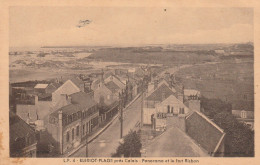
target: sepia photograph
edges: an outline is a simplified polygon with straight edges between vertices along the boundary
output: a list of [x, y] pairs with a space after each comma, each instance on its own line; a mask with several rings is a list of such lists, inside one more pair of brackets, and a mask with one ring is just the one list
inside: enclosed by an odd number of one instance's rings
[[[110, 158], [143, 158], [142, 162], [150, 161], [144, 158], [204, 157], [255, 157], [254, 90], [254, 7], [196, 7], [192, 8], [184, 7], [98, 7], [76, 6], [9, 6], [9, 56], [9, 157], [14, 158], [71, 158], [104, 157], [109, 162]], [[191, 163], [199, 163], [191, 159], [184, 159]]]

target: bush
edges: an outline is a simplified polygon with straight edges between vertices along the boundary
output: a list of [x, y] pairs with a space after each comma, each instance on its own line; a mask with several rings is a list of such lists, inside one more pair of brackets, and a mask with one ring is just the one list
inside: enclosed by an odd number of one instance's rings
[[226, 133], [225, 146], [225, 156], [232, 157], [242, 156], [246, 157], [250, 157], [254, 156], [254, 131], [253, 131], [245, 124], [238, 121], [233, 115], [226, 112], [222, 112], [215, 115], [214, 118], [215, 123], [225, 130], [223, 131]]
[[120, 144], [116, 151], [116, 153], [112, 154], [112, 157], [121, 157], [123, 155], [125, 157], [141, 157], [141, 153], [140, 152], [142, 145], [140, 140], [140, 136], [134, 131], [131, 130], [124, 138], [124, 142]]

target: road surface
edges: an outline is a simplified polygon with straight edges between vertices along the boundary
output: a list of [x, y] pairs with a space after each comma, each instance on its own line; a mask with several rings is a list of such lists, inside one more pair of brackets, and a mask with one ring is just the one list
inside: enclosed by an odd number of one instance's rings
[[[89, 147], [88, 151], [89, 157], [111, 157], [111, 154], [116, 152], [117, 147], [119, 146], [120, 136], [120, 122], [118, 118], [117, 118], [106, 130], [88, 145]], [[138, 99], [131, 104], [128, 108], [124, 110], [124, 115], [123, 132], [123, 136], [127, 134], [131, 129], [135, 128], [136, 122], [137, 124], [140, 120], [141, 116], [141, 97], [138, 98]], [[85, 146], [81, 148], [78, 151], [71, 155], [71, 157], [85, 157], [86, 152], [86, 148]]]

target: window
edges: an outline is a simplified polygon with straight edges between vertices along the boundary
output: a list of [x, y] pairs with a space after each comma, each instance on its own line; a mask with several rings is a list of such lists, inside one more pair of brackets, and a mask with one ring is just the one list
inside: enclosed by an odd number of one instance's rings
[[90, 124], [86, 123], [86, 133], [90, 132], [89, 131], [89, 125]]
[[72, 140], [74, 140], [74, 127], [72, 130]]
[[174, 107], [171, 107], [171, 113], [173, 113]]
[[69, 132], [69, 130], [66, 135], [66, 141], [69, 142], [70, 137]]
[[241, 118], [247, 118], [247, 116], [246, 111], [241, 111]]
[[76, 136], [79, 136], [79, 126], [77, 126], [76, 131]]
[[84, 123], [82, 130], [82, 134], [85, 135], [85, 125]]
[[170, 113], [170, 105], [167, 106], [168, 109], [168, 113]]
[[184, 108], [180, 108], [179, 110], [179, 114], [184, 114]]

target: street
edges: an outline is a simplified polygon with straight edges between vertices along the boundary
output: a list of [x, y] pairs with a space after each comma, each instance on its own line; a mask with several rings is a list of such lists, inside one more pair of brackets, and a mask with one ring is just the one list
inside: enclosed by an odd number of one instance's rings
[[[89, 143], [88, 147], [88, 151], [89, 157], [111, 157], [111, 154], [116, 152], [117, 147], [119, 146], [120, 136], [120, 122], [118, 117], [105, 131], [90, 143]], [[123, 136], [125, 136], [130, 130], [134, 128], [136, 124], [140, 121], [141, 115], [141, 98], [140, 96], [137, 100], [132, 103], [129, 107], [124, 110], [124, 115], [123, 120], [124, 118], [123, 127]], [[86, 147], [81, 147], [78, 151], [71, 155], [71, 157], [85, 157], [86, 153]]]

